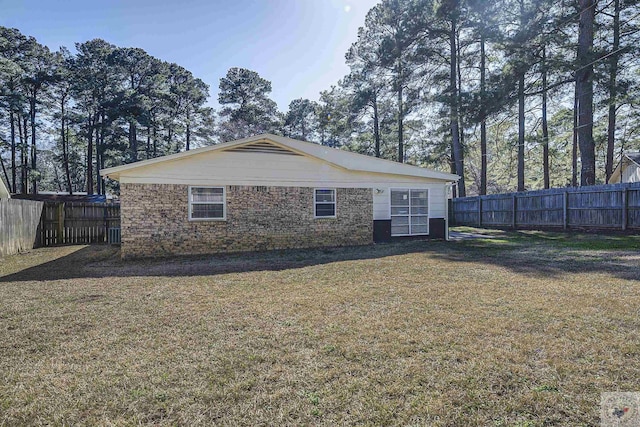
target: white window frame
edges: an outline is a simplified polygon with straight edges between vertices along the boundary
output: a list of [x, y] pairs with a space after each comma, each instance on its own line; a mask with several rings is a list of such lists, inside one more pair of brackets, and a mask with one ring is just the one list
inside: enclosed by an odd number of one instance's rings
[[[337, 192], [335, 188], [314, 188], [313, 192], [314, 196], [314, 200], [313, 209], [314, 219], [331, 219], [337, 217]], [[325, 204], [329, 204], [329, 202], [317, 202], [317, 191], [322, 190], [326, 191], [329, 190], [333, 192], [333, 197], [334, 201], [332, 202], [334, 206], [334, 216], [317, 216], [317, 203]]]
[[[201, 222], [216, 221], [226, 221], [226, 215], [227, 211], [226, 206], [226, 187], [222, 186], [189, 186], [188, 193], [188, 217], [189, 221]], [[192, 202], [192, 188], [209, 188], [222, 189], [223, 201], [221, 202]], [[192, 205], [218, 205], [222, 203], [223, 209], [223, 216], [220, 218], [192, 218]]]
[[[429, 220], [431, 212], [431, 205], [430, 201], [431, 197], [431, 192], [429, 188], [389, 188], [389, 218], [393, 219], [393, 217], [408, 217], [409, 234], [395, 234], [391, 233], [392, 237], [421, 236], [429, 235], [430, 228], [429, 225]], [[409, 211], [407, 215], [392, 215], [392, 191], [409, 191], [409, 203], [408, 207]], [[419, 214], [411, 215], [411, 190], [420, 191], [427, 191], [427, 214]], [[413, 216], [418, 217], [427, 217], [427, 229], [426, 233], [411, 233], [412, 229], [412, 225], [411, 220]]]

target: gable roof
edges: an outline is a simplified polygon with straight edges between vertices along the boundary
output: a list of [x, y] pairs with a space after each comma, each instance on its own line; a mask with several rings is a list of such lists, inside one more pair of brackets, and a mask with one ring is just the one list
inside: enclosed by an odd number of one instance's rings
[[612, 183], [621, 182], [623, 170], [631, 164], [635, 164], [640, 168], [640, 152], [628, 152], [622, 154], [621, 159], [616, 167], [612, 173], [609, 182]]
[[0, 199], [9, 198], [11, 198], [10, 192], [9, 192], [7, 187], [4, 183], [3, 179], [1, 177], [0, 179]]
[[122, 173], [151, 165], [195, 156], [205, 153], [220, 151], [237, 151], [276, 152], [312, 157], [346, 170], [422, 177], [452, 182], [457, 181], [460, 177], [456, 175], [364, 155], [317, 144], [269, 134], [262, 134], [247, 138], [165, 156], [102, 170], [100, 175], [118, 180]]
[[625, 157], [626, 157], [631, 161], [635, 163], [640, 166], [640, 152], [637, 152], [633, 153], [625, 153]]

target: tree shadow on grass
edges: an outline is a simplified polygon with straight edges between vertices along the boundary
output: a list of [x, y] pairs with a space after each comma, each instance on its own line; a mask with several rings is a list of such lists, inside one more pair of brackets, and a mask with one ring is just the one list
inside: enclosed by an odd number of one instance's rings
[[605, 235], [569, 232], [556, 232], [525, 230], [521, 231], [483, 230], [480, 233], [486, 233], [485, 238], [466, 239], [459, 241], [457, 246], [447, 253], [433, 255], [450, 261], [486, 263], [503, 267], [520, 274], [539, 277], [557, 277], [567, 273], [603, 273], [627, 280], [640, 280], [640, 235], [612, 234]]
[[[444, 242], [415, 241], [399, 243], [366, 246], [287, 250], [210, 255], [178, 256], [167, 258], [156, 258], [129, 260], [120, 260], [120, 250], [116, 247], [103, 245], [83, 246], [75, 248], [67, 247], [62, 255], [53, 248], [46, 248], [50, 255], [24, 264], [33, 264], [27, 267], [3, 273], [0, 268], [0, 283], [5, 282], [56, 280], [83, 278], [158, 276], [170, 277], [185, 276], [201, 276], [258, 271], [277, 271], [351, 260], [371, 259], [423, 251], [429, 245], [440, 244]], [[29, 254], [19, 255], [28, 258]]]
[[467, 263], [484, 263], [506, 268], [516, 273], [536, 277], [556, 277], [569, 273], [604, 273], [627, 280], [640, 280], [640, 254], [634, 246], [635, 241], [601, 240], [597, 237], [584, 239], [564, 233], [533, 234], [529, 232], [513, 233], [490, 231], [486, 235], [452, 242], [416, 240], [366, 246], [319, 249], [291, 250], [203, 256], [186, 256], [158, 259], [120, 260], [118, 248], [104, 245], [88, 246], [73, 248], [50, 248], [39, 259], [25, 260], [26, 268], [15, 267], [12, 272], [0, 268], [0, 283], [86, 278], [133, 277], [141, 276], [188, 277], [259, 271], [277, 271], [345, 261], [370, 260], [408, 254], [421, 254], [430, 258], [454, 263], [454, 268], [464, 268]]

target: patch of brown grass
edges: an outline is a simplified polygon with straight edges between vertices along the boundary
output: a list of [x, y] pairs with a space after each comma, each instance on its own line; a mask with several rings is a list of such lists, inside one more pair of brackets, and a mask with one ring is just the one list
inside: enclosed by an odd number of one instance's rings
[[[519, 250], [512, 246], [479, 241], [450, 243], [418, 242], [362, 248], [122, 263], [113, 249], [105, 247], [69, 247], [39, 250], [0, 260], [0, 424], [106, 425], [139, 424], [168, 425], [337, 425], [518, 425], [597, 425], [601, 391], [640, 391], [640, 284], [633, 272], [639, 266], [628, 251], [583, 251], [570, 255], [549, 243], [537, 243], [538, 251]], [[510, 243], [520, 241], [508, 234], [499, 237]], [[560, 266], [555, 257], [565, 256]]]

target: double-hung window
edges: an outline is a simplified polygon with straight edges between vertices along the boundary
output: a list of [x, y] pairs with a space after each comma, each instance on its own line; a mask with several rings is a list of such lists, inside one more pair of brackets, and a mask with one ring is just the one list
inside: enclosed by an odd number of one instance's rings
[[391, 189], [391, 232], [392, 236], [426, 235], [429, 233], [428, 226], [429, 220], [428, 189]]
[[314, 189], [314, 214], [315, 218], [336, 218], [336, 189]]
[[189, 187], [189, 220], [199, 221], [214, 220], [222, 220], [226, 219], [226, 206], [225, 191], [224, 187]]

